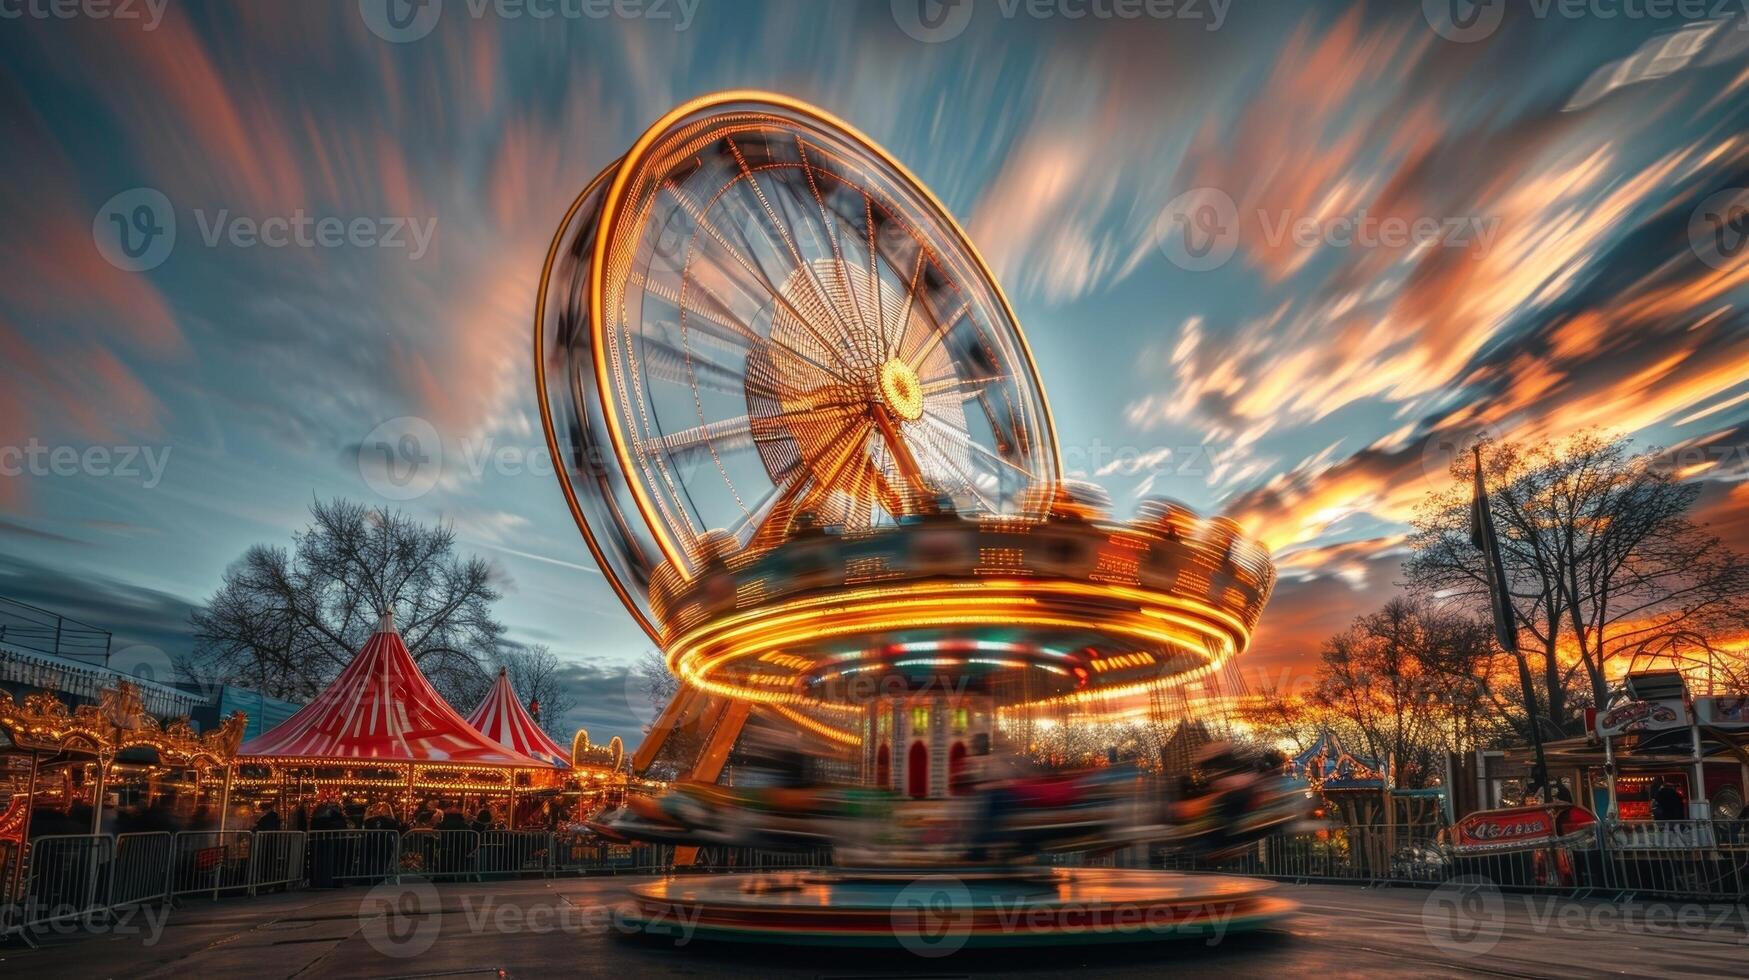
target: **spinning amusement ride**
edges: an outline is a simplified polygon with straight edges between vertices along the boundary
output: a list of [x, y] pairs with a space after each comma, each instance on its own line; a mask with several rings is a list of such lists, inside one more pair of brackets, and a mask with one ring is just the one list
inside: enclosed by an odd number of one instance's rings
[[[1274, 582], [1267, 553], [1225, 518], [1203, 519], [1174, 502], [1146, 501], [1133, 522], [1112, 521], [1102, 490], [1062, 479], [1055, 433], [1037, 368], [1014, 314], [985, 263], [944, 207], [894, 159], [842, 121], [783, 96], [738, 91], [703, 98], [670, 112], [583, 190], [563, 220], [544, 268], [534, 333], [542, 418], [564, 495], [600, 569], [682, 684], [632, 761], [643, 769], [683, 727], [703, 737], [682, 778], [695, 788], [716, 782], [751, 715], [789, 723], [848, 758], [895, 828], [964, 794], [993, 759], [1023, 753], [1035, 722], [1096, 718], [1226, 662], [1244, 648]], [[739, 889], [730, 878], [714, 886], [713, 913], [730, 921], [770, 888]], [[1279, 910], [1252, 885], [1223, 884], [1255, 919]], [[1153, 891], [1125, 880], [1175, 909], [1203, 894], [1178, 879]], [[651, 916], [676, 898], [662, 885], [638, 893]], [[808, 885], [828, 907], [840, 903], [843, 878]], [[1103, 887], [1082, 871], [1071, 892]], [[862, 927], [841, 923], [821, 928], [838, 936]]]

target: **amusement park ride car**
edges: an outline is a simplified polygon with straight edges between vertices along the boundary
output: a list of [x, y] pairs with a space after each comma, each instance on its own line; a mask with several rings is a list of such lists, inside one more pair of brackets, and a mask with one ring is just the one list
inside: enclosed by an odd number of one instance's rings
[[[945, 208], [895, 160], [844, 122], [781, 95], [730, 91], [674, 109], [584, 189], [563, 219], [544, 268], [534, 330], [542, 419], [566, 500], [602, 573], [682, 682], [633, 761], [644, 768], [683, 722], [707, 737], [675, 792], [604, 819], [603, 832], [688, 844], [831, 838], [841, 868], [778, 883], [753, 875], [636, 888], [640, 913], [655, 927], [677, 909], [721, 938], [892, 942], [895, 895], [947, 870], [1000, 884], [954, 905], [969, 938], [992, 942], [1150, 937], [1208, 927], [1196, 910], [1218, 895], [1226, 928], [1272, 919], [1286, 907], [1255, 883], [1150, 873], [1026, 869], [1039, 854], [1215, 831], [1227, 843], [1235, 820], [1250, 834], [1296, 817], [1303, 799], [1259, 779], [1240, 780], [1237, 799], [1138, 802], [1136, 770], [1124, 767], [1006, 782], [991, 778], [996, 764], [1019, 755], [1037, 718], [1077, 720], [1222, 663], [1243, 650], [1275, 579], [1267, 553], [1225, 518], [1203, 519], [1177, 503], [1146, 500], [1133, 522], [1110, 520], [1101, 490], [1062, 479], [1055, 433], [1036, 366], [1012, 310], [984, 262]], [[856, 759], [861, 787], [759, 790], [713, 786], [754, 710], [785, 720]], [[1004, 895], [1046, 910], [1080, 909], [1035, 927], [992, 931], [984, 917]], [[1102, 929], [1119, 904], [1154, 911], [1133, 929]]]

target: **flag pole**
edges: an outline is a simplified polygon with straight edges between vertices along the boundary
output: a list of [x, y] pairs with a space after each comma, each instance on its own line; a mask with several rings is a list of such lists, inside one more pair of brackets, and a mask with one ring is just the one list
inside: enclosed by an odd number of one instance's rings
[[1480, 444], [1472, 447], [1475, 459], [1475, 477], [1472, 507], [1472, 543], [1484, 553], [1497, 643], [1502, 650], [1513, 655], [1516, 661], [1527, 708], [1530, 734], [1535, 756], [1533, 779], [1542, 793], [1552, 797], [1545, 751], [1538, 719], [1539, 707], [1528, 662], [1517, 642], [1517, 634], [1520, 618], [1511, 600], [1483, 476]]

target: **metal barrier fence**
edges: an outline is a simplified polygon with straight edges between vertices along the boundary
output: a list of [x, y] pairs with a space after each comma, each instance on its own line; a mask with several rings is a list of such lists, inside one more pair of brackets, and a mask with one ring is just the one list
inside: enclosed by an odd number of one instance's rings
[[115, 839], [105, 835], [42, 836], [31, 842], [27, 883], [15, 928], [43, 926], [99, 914], [109, 906], [110, 879], [116, 847]]
[[171, 898], [205, 893], [215, 898], [223, 892], [250, 891], [254, 833], [248, 832], [191, 831], [177, 833], [170, 872], [170, 894]]
[[400, 839], [399, 873], [417, 875], [431, 880], [456, 879], [475, 876], [477, 872], [474, 862], [480, 843], [480, 834], [471, 830], [435, 830], [421, 829], [407, 832]]
[[167, 871], [171, 866], [175, 840], [170, 832], [123, 833], [117, 837], [109, 896], [111, 908], [168, 899], [169, 881]]
[[305, 879], [305, 834], [297, 831], [272, 831], [268, 832], [254, 832], [251, 844], [248, 883], [251, 894], [264, 887], [291, 887]]
[[548, 874], [553, 868], [554, 835], [543, 831], [505, 831], [484, 831], [474, 857], [475, 868], [482, 875]]
[[1433, 835], [1400, 827], [1374, 826], [1335, 827], [1310, 833], [1278, 834], [1216, 859], [1168, 852], [1157, 855], [1158, 866], [1181, 870], [1212, 871], [1303, 881], [1355, 881], [1371, 883], [1438, 883], [1464, 877], [1480, 877], [1503, 889], [1551, 891], [1624, 897], [1639, 896], [1741, 901], [1749, 898], [1749, 821], [1613, 821], [1599, 824], [1594, 834], [1560, 844], [1463, 855], [1442, 846]]
[[127, 906], [230, 894], [254, 894], [266, 889], [369, 884], [406, 875], [453, 880], [503, 876], [573, 874], [656, 874], [682, 870], [702, 873], [830, 866], [830, 850], [776, 851], [727, 847], [703, 847], [692, 865], [677, 870], [673, 846], [609, 843], [594, 835], [537, 831], [442, 831], [342, 830], [338, 831], [193, 832], [42, 836], [29, 843], [22, 894], [14, 905], [0, 900], [0, 937], [47, 927], [55, 923], [103, 916]]
[[553, 867], [556, 872], [585, 874], [590, 873], [632, 874], [665, 872], [673, 867], [673, 846], [658, 845], [610, 843], [595, 835], [564, 832], [553, 834]]
[[316, 887], [356, 883], [372, 884], [397, 875], [400, 856], [400, 834], [393, 830], [337, 830], [307, 832], [304, 852], [306, 877]]

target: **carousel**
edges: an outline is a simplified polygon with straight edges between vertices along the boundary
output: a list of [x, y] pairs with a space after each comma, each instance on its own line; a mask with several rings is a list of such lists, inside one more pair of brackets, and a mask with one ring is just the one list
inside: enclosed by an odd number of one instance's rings
[[[536, 742], [514, 714], [493, 728], [514, 741], [506, 744], [480, 732], [449, 705], [420, 672], [395, 626], [392, 613], [384, 613], [374, 634], [353, 659], [318, 697], [277, 727], [241, 745], [235, 762], [234, 796], [246, 811], [272, 806], [281, 814], [304, 812], [324, 802], [361, 810], [366, 803], [389, 802], [404, 823], [424, 804], [458, 806], [470, 813], [486, 808], [504, 813], [511, 823], [519, 812], [518, 797], [549, 791], [564, 781], [563, 753], [548, 740]], [[524, 752], [511, 745], [520, 743], [542, 754]], [[501, 708], [489, 697], [482, 710]], [[520, 709], [511, 692], [509, 707]]]
[[33, 837], [51, 833], [96, 834], [125, 815], [174, 806], [177, 820], [200, 825], [202, 811], [224, 812], [230, 790], [229, 770], [247, 721], [237, 712], [212, 731], [197, 734], [186, 717], [164, 722], [148, 713], [135, 685], [125, 681], [101, 692], [99, 702], [71, 708], [48, 691], [30, 694], [20, 702], [0, 691], [0, 799], [7, 803], [0, 811], [0, 901], [17, 892], [22, 881], [24, 845]]
[[[1128, 845], [1227, 820], [1206, 806], [1195, 820], [1148, 797], [1136, 765], [1002, 781], [1041, 727], [1094, 725], [1224, 666], [1244, 649], [1275, 579], [1267, 553], [1226, 518], [1204, 519], [1172, 501], [1147, 500], [1134, 521], [1113, 520], [1103, 490], [1062, 480], [1054, 428], [1033, 356], [994, 277], [945, 208], [895, 160], [845, 123], [782, 95], [731, 91], [677, 107], [583, 190], [560, 225], [543, 273], [535, 323], [536, 385], [562, 492], [601, 571], [682, 684], [632, 761], [640, 772], [681, 732], [694, 747], [674, 790], [657, 801], [634, 797], [600, 831], [682, 845], [677, 862], [713, 843], [830, 843], [839, 867], [823, 874], [672, 879], [636, 888], [633, 915], [653, 930], [685, 920], [724, 940], [892, 945], [942, 925], [974, 943], [1141, 941], [1201, 930], [1216, 904], [1231, 928], [1268, 922], [1288, 908], [1263, 883], [1161, 872], [1051, 868], [1049, 853]], [[1299, 794], [1257, 790], [1273, 774], [1250, 779], [1233, 819], [1285, 818], [1276, 803]], [[1016, 904], [1032, 910], [1019, 928], [996, 928], [995, 911]], [[951, 921], [904, 925], [907, 909], [944, 911]], [[852, 777], [824, 787], [805, 775], [826, 768]]]

